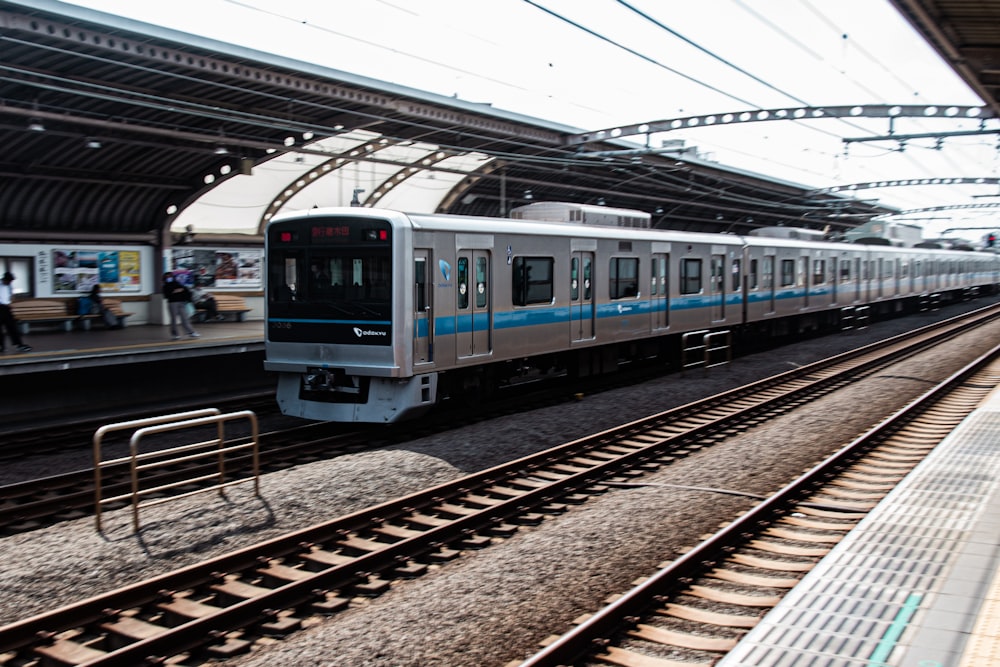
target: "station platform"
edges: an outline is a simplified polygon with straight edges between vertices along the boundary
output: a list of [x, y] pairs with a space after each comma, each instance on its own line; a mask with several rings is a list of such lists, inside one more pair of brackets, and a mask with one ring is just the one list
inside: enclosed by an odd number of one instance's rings
[[263, 352], [264, 346], [264, 324], [263, 319], [243, 322], [217, 321], [194, 324], [194, 328], [202, 337], [172, 340], [169, 326], [150, 324], [130, 326], [120, 329], [107, 329], [96, 327], [88, 331], [34, 331], [23, 337], [25, 343], [33, 348], [29, 353], [11, 352], [9, 339], [6, 354], [0, 355], [0, 376], [18, 375], [156, 361], [253, 351]]
[[715, 667], [981, 667], [1000, 665], [1000, 387], [969, 416], [812, 570]]

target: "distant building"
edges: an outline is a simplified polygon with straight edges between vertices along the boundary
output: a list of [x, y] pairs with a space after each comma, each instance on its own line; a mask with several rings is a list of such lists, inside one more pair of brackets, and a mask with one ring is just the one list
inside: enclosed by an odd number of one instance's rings
[[[870, 242], [901, 247], [913, 247], [923, 242], [921, 226], [881, 220], [872, 220], [845, 233], [846, 240], [853, 243], [865, 242], [865, 240], [870, 240]], [[873, 239], [881, 239], [880, 243]]]
[[557, 222], [571, 222], [594, 225], [637, 228], [651, 228], [651, 215], [643, 211], [584, 204], [557, 202], [537, 202], [515, 208], [510, 211], [510, 218]]

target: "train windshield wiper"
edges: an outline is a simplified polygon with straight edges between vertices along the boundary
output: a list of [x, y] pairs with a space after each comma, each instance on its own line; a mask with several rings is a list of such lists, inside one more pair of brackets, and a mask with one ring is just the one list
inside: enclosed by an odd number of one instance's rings
[[368, 307], [360, 303], [354, 303], [350, 304], [355, 308], [355, 313], [359, 312], [364, 314], [373, 316], [377, 317], [381, 317], [382, 313], [379, 311]]
[[350, 317], [355, 316], [355, 312], [352, 310], [336, 304], [334, 303], [326, 302], [324, 305], [328, 307], [332, 311], [340, 315], [346, 316]]

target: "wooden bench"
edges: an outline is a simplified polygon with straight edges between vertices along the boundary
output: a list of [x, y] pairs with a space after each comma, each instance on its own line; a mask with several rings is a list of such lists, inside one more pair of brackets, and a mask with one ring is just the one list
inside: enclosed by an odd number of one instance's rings
[[[78, 298], [68, 300], [46, 299], [35, 299], [20, 301], [14, 301], [11, 307], [21, 335], [28, 335], [33, 325], [57, 325], [65, 331], [72, 331], [74, 323], [78, 322], [83, 330], [90, 330], [92, 321], [103, 322], [103, 316], [99, 314], [78, 315], [78, 306]], [[121, 300], [105, 298], [103, 303], [116, 317], [118, 326], [125, 327], [126, 318], [134, 313], [124, 312]]]
[[[240, 322], [244, 321], [245, 314], [251, 310], [241, 296], [227, 294], [215, 293], [211, 295], [215, 298], [218, 313], [221, 317], [231, 314], [235, 316], [235, 321]], [[206, 321], [207, 315], [207, 311], [198, 309], [192, 319], [193, 321], [202, 322]]]
[[72, 331], [73, 323], [79, 316], [69, 310], [65, 301], [59, 300], [31, 299], [33, 300], [15, 301], [10, 305], [21, 335], [27, 335], [32, 325], [58, 325], [66, 331]]
[[[133, 313], [124, 311], [120, 300], [106, 297], [102, 297], [103, 304], [116, 318], [117, 322], [116, 326], [123, 328], [126, 324], [127, 317], [131, 316]], [[93, 321], [100, 323], [104, 323], [104, 317], [100, 314], [89, 314], [85, 315], [78, 315], [77, 319], [84, 330], [89, 330]], [[75, 300], [67, 306], [72, 309], [76, 301]]]

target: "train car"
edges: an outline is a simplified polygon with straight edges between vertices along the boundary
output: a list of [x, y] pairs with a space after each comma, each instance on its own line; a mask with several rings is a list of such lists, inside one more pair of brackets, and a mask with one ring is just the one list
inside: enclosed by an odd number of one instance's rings
[[279, 374], [277, 399], [284, 414], [324, 421], [389, 423], [419, 415], [446, 397], [484, 396], [497, 387], [553, 375], [584, 376], [616, 370], [620, 363], [670, 354], [680, 333], [723, 329], [760, 335], [816, 329], [836, 324], [844, 309], [866, 304], [893, 310], [934, 289], [949, 295], [995, 287], [1000, 269], [997, 255], [796, 240], [539, 221], [423, 214], [354, 207], [312, 210], [275, 217], [266, 230], [266, 368]]

